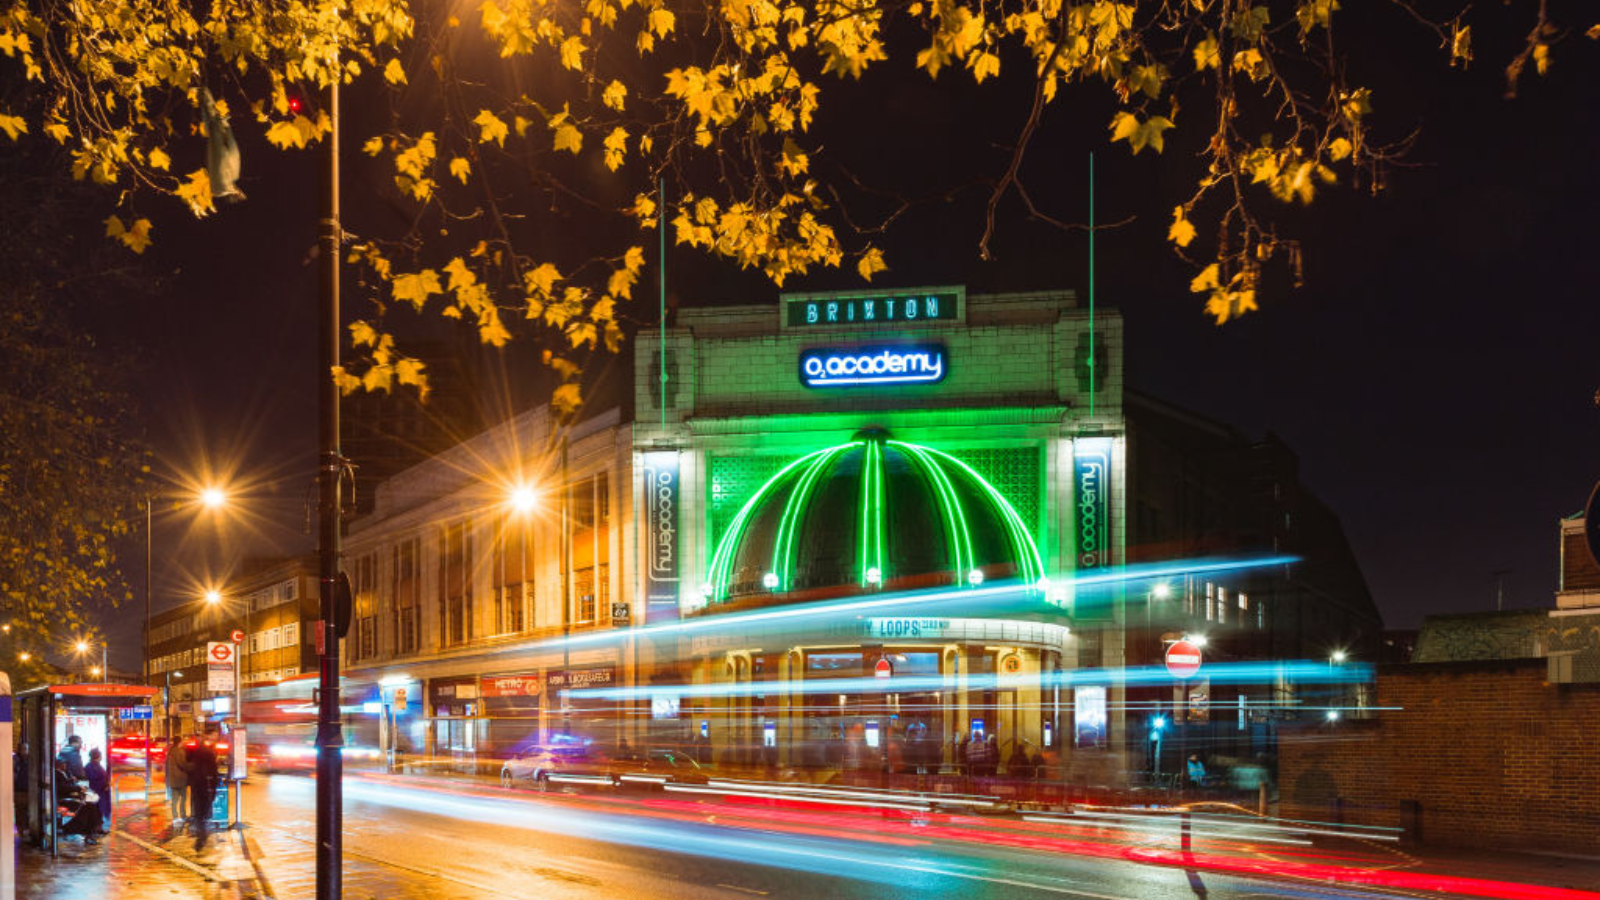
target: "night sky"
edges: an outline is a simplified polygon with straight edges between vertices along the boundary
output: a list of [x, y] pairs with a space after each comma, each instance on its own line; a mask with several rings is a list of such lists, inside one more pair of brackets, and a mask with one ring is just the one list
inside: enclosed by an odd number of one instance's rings
[[[1593, 85], [1600, 84], [1600, 54], [1579, 34], [1558, 46], [1550, 77], [1525, 76], [1520, 99], [1504, 100], [1501, 68], [1512, 46], [1479, 38], [1479, 59], [1469, 71], [1449, 70], [1428, 34], [1413, 31], [1359, 43], [1352, 78], [1376, 86], [1377, 126], [1390, 139], [1421, 129], [1409, 167], [1394, 171], [1383, 196], [1325, 191], [1305, 214], [1276, 206], [1274, 214], [1307, 243], [1305, 288], [1267, 293], [1260, 312], [1221, 329], [1211, 323], [1164, 239], [1173, 206], [1189, 193], [1200, 114], [1171, 134], [1163, 157], [1104, 144], [1112, 108], [1098, 86], [1077, 89], [1051, 107], [1023, 172], [1036, 199], [1061, 218], [1083, 222], [1088, 207], [1088, 153], [1096, 152], [1098, 220], [1138, 219], [1097, 237], [1097, 299], [1126, 317], [1129, 385], [1259, 436], [1273, 431], [1300, 455], [1303, 480], [1339, 514], [1389, 627], [1414, 627], [1430, 613], [1494, 609], [1497, 571], [1503, 571], [1506, 607], [1550, 606], [1556, 585], [1558, 519], [1579, 510], [1600, 471], [1600, 367], [1594, 213], [1600, 206], [1600, 122]], [[264, 146], [248, 123], [240, 128], [247, 201], [198, 224], [166, 216], [147, 262], [172, 274], [156, 297], [118, 308], [101, 339], [138, 353], [138, 391], [159, 464], [169, 472], [230, 471], [250, 483], [247, 527], [191, 529], [178, 514], [156, 524], [157, 609], [227, 570], [240, 554], [312, 549], [306, 506], [314, 494], [315, 178], [309, 153], [288, 157]], [[1025, 222], [1017, 204], [1003, 206], [994, 262], [977, 259], [983, 192], [974, 180], [999, 172], [1026, 98], [1001, 99], [946, 74], [932, 87], [921, 77], [825, 92], [822, 166], [838, 166], [925, 199], [948, 191], [949, 199], [918, 205], [883, 239], [891, 268], [876, 281], [886, 287], [963, 282], [974, 291], [1088, 287], [1086, 235]], [[764, 280], [680, 250], [669, 250], [670, 293], [684, 305], [774, 302], [778, 289]], [[393, 212], [362, 195], [378, 176], [355, 167], [345, 184], [353, 229], [382, 222]], [[136, 670], [140, 604], [119, 614], [120, 664]], [[859, 285], [852, 271], [789, 282], [784, 289], [831, 289]], [[641, 324], [654, 323], [654, 291], [644, 290], [634, 311]], [[128, 547], [130, 577], [138, 584], [142, 544]], [[1396, 62], [1398, 47], [1424, 62]], [[365, 133], [353, 127], [345, 141], [358, 146]]]

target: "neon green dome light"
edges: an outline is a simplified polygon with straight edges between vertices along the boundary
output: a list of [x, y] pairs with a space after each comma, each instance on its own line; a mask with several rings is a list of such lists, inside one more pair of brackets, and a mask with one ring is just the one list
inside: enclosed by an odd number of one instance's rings
[[883, 588], [898, 578], [901, 585], [927, 585], [931, 580], [963, 587], [984, 582], [982, 575], [1004, 578], [1009, 569], [1028, 586], [1036, 585], [1045, 577], [1042, 558], [1026, 524], [1005, 497], [970, 465], [945, 451], [888, 439], [878, 432], [800, 456], [775, 473], [744, 503], [721, 536], [707, 570], [708, 601], [719, 602], [743, 596], [843, 589], [846, 593]]

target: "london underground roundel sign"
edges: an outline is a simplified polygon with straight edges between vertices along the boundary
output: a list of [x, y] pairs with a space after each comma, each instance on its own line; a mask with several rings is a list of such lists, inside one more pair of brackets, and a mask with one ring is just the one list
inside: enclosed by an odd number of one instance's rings
[[1168, 648], [1165, 655], [1165, 663], [1168, 673], [1176, 678], [1186, 679], [1196, 674], [1202, 665], [1201, 649], [1188, 641], [1177, 641]]

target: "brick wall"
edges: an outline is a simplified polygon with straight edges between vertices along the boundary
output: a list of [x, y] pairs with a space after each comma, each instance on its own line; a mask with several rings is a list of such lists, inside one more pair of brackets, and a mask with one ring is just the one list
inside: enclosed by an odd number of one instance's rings
[[1426, 844], [1533, 849], [1593, 854], [1600, 845], [1600, 684], [1547, 685], [1544, 660], [1398, 665], [1379, 669], [1376, 705], [1401, 709], [1377, 713], [1377, 719], [1281, 731], [1279, 773], [1280, 813], [1286, 817], [1320, 819], [1340, 814], [1347, 823], [1401, 826], [1403, 801], [1420, 803], [1420, 838]]

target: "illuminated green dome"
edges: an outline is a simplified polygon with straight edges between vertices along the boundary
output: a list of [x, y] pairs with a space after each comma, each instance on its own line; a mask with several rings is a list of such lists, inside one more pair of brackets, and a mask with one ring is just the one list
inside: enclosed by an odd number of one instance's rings
[[848, 443], [816, 451], [790, 463], [765, 483], [736, 515], [716, 547], [704, 589], [711, 603], [780, 595], [792, 600], [824, 598], [881, 589], [897, 590], [950, 585], [972, 586], [999, 579], [1020, 579], [1031, 585], [1043, 577], [1042, 561], [1023, 521], [1002, 495], [970, 466], [944, 451], [887, 439], [883, 432], [867, 432]]

